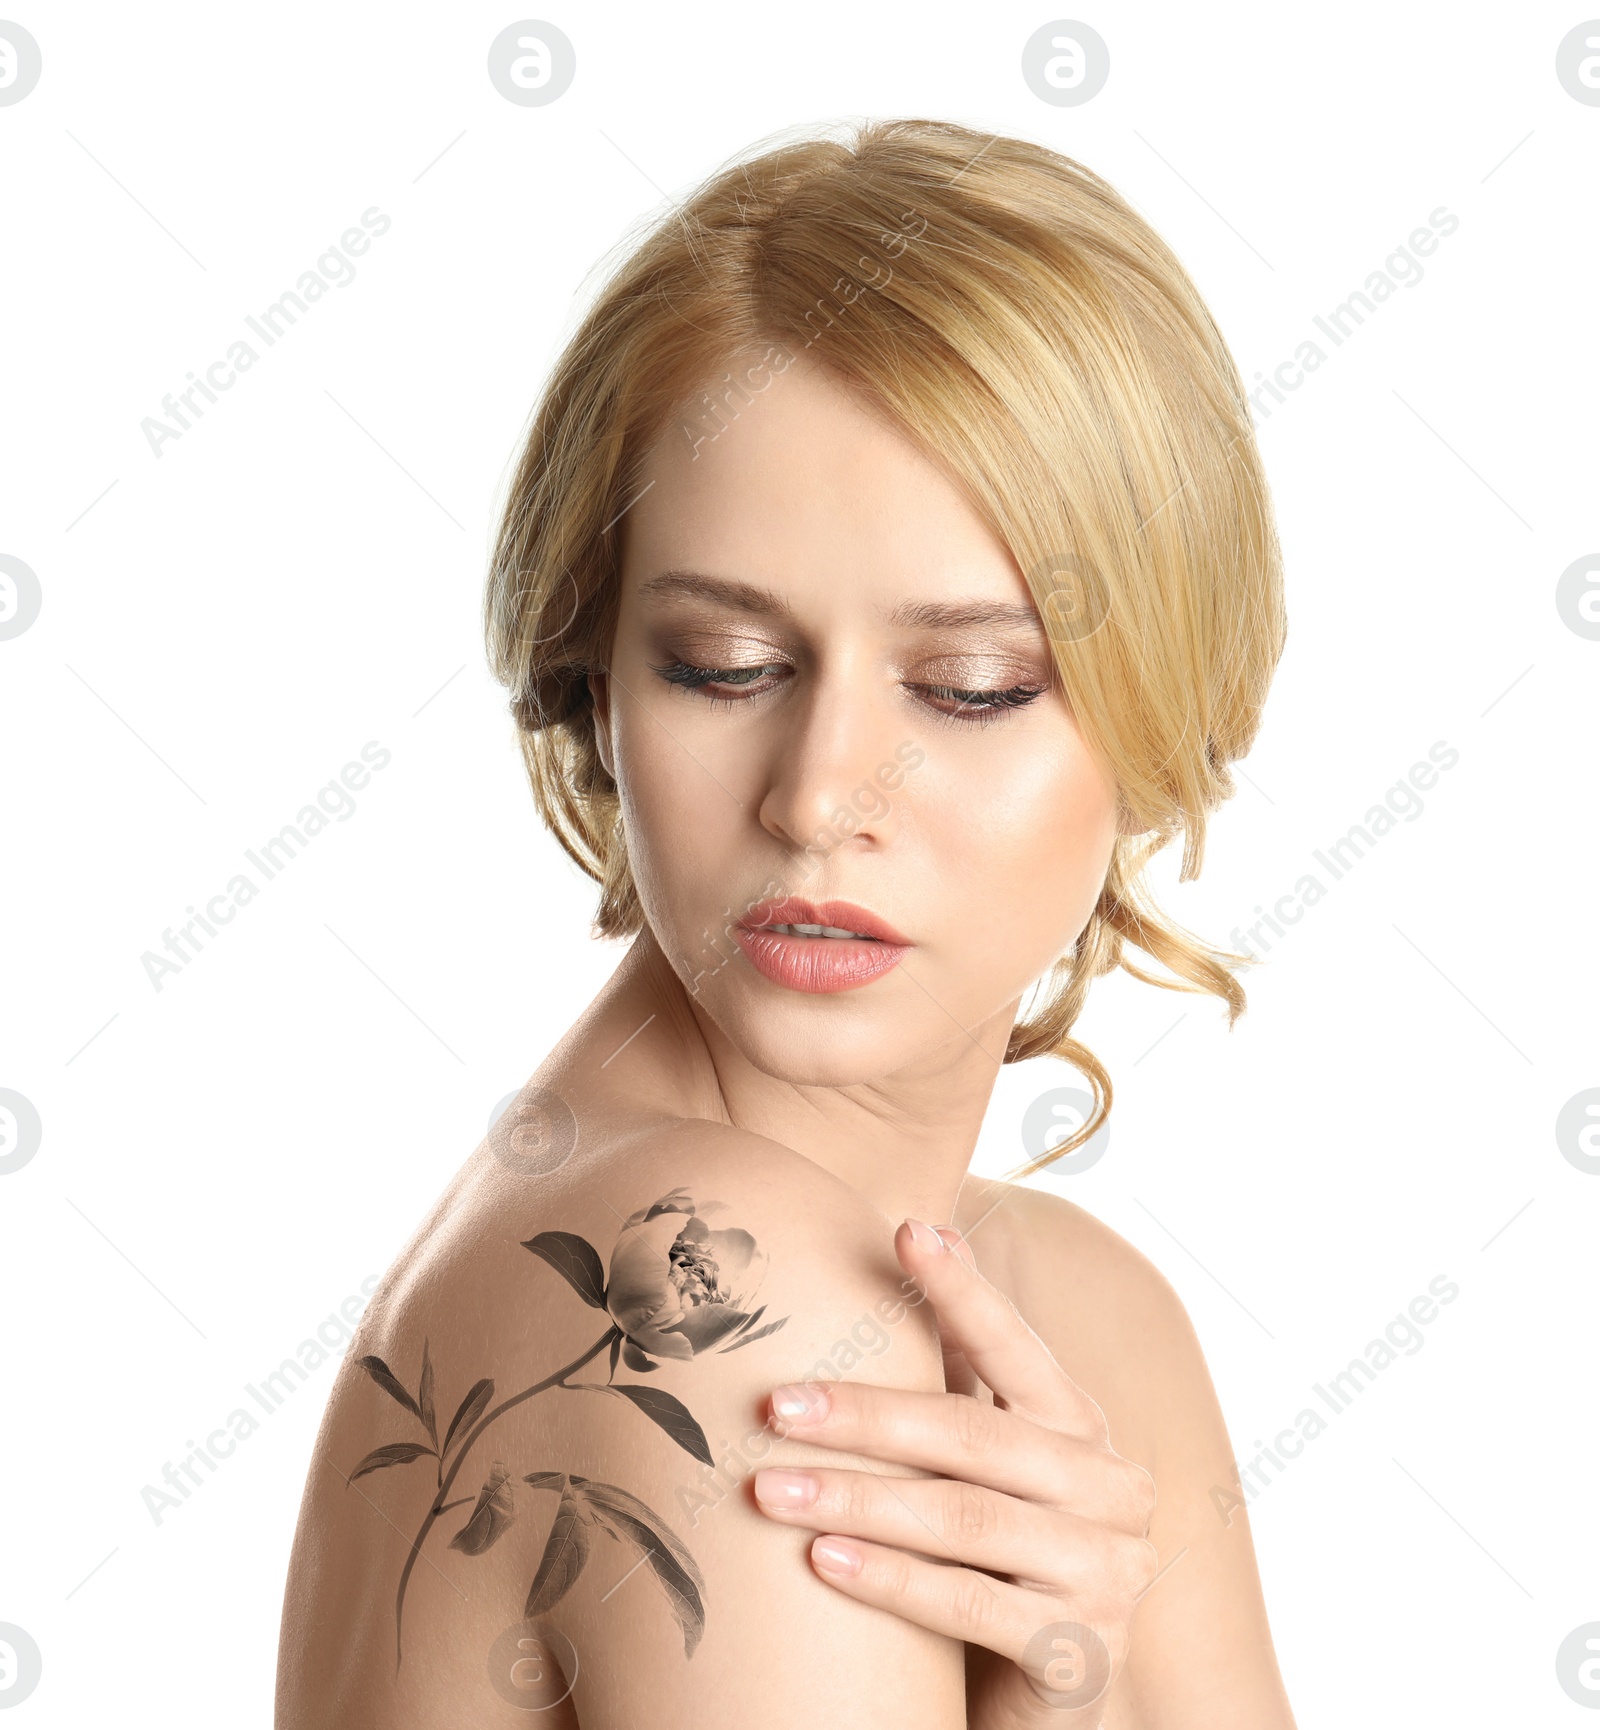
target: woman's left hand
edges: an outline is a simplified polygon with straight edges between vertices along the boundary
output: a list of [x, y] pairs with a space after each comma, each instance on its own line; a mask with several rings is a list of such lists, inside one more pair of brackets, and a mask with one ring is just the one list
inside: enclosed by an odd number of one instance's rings
[[930, 1478], [886, 1477], [866, 1469], [759, 1470], [753, 1483], [760, 1508], [776, 1521], [817, 1531], [810, 1557], [819, 1576], [840, 1591], [988, 1652], [969, 1667], [968, 1725], [986, 1730], [1085, 1730], [1098, 1724], [1128, 1652], [1134, 1608], [1157, 1574], [1156, 1551], [1146, 1538], [1156, 1495], [1151, 1475], [1113, 1450], [1102, 1410], [1074, 1383], [1006, 1297], [983, 1277], [959, 1235], [907, 1221], [896, 1234], [896, 1254], [936, 1307], [947, 1356], [947, 1384], [967, 1380], [961, 1360], [994, 1394], [993, 1406], [965, 1392], [923, 1393], [839, 1381], [774, 1390], [772, 1427], [799, 1440], [941, 1474]]

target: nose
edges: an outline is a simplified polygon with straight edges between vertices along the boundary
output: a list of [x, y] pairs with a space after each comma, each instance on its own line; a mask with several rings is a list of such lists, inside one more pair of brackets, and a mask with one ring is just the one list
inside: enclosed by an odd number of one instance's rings
[[790, 707], [776, 742], [758, 818], [768, 833], [799, 851], [821, 858], [842, 847], [858, 850], [883, 847], [892, 837], [905, 775], [904, 756], [909, 737], [895, 687], [880, 687], [864, 670], [841, 667], [812, 673]]

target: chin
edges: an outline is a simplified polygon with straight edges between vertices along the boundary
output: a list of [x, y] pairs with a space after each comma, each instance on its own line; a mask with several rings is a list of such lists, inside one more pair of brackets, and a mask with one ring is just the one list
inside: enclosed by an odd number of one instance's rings
[[891, 975], [854, 990], [819, 995], [785, 990], [763, 979], [738, 960], [718, 979], [704, 981], [693, 1000], [748, 1063], [765, 1075], [794, 1086], [839, 1088], [871, 1083], [930, 1061], [947, 1062], [951, 1034], [965, 1041], [945, 1015], [931, 1021], [927, 995], [907, 979]]

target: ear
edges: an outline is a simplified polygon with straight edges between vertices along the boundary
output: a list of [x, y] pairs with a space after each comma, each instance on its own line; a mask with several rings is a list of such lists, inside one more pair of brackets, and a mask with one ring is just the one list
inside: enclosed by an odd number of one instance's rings
[[591, 699], [597, 752], [607, 773], [615, 780], [614, 760], [611, 736], [611, 720], [609, 704], [610, 689], [608, 675], [603, 671], [590, 673], [586, 678]]

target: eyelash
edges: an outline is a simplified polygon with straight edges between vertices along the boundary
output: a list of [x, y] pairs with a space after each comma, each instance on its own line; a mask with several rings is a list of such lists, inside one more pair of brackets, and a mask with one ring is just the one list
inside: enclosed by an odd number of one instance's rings
[[[1047, 687], [1023, 684], [1000, 690], [974, 691], [947, 686], [910, 684], [907, 688], [920, 694], [925, 693], [959, 706], [954, 710], [933, 710], [944, 719], [961, 724], [988, 724], [1007, 712], [1024, 708], [1041, 696]], [[728, 706], [747, 699], [741, 696], [725, 696], [712, 692], [709, 687], [736, 674], [749, 673], [759, 676], [775, 663], [751, 668], [725, 669], [706, 668], [674, 660], [654, 669], [664, 680], [685, 690], [699, 692], [714, 707], [720, 704]]]

